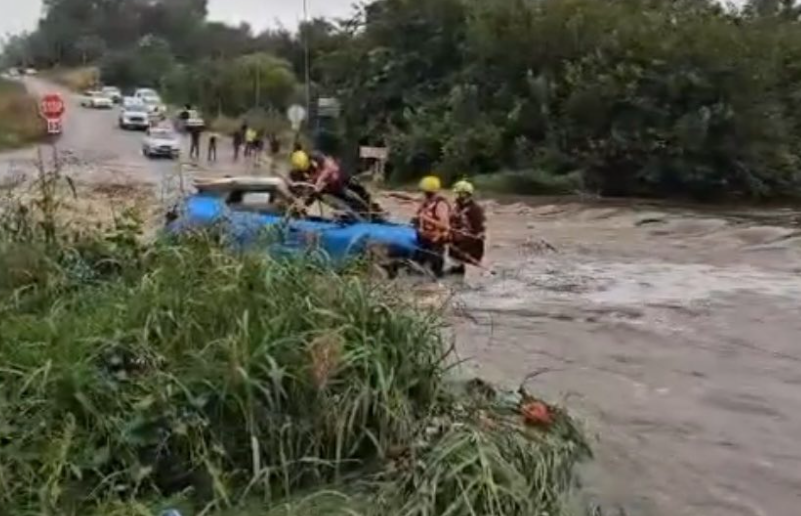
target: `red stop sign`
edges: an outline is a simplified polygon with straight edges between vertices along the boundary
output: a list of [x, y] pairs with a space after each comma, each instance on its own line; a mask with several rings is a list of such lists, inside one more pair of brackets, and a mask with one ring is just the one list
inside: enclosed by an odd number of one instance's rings
[[51, 93], [43, 96], [40, 102], [40, 110], [43, 117], [47, 119], [59, 119], [63, 116], [65, 109], [65, 105], [61, 96], [56, 93]]

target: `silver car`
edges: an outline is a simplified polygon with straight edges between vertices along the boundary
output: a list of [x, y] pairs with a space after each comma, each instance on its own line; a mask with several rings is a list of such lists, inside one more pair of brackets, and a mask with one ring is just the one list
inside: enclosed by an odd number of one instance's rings
[[113, 103], [112, 99], [101, 92], [92, 90], [93, 91], [86, 91], [80, 98], [80, 105], [83, 107], [98, 109], [110, 109], [113, 107]]
[[149, 158], [164, 157], [174, 159], [178, 158], [180, 155], [181, 142], [177, 134], [169, 128], [155, 127], [148, 130], [146, 135], [143, 141], [142, 150], [143, 155]]
[[138, 129], [142, 130], [150, 128], [150, 119], [147, 106], [140, 102], [126, 102], [122, 107], [120, 111], [118, 122], [120, 128], [125, 130], [132, 129]]

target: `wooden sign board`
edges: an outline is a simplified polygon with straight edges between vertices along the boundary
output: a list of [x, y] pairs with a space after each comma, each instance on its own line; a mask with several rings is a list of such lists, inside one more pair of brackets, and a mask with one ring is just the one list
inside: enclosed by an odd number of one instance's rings
[[363, 159], [375, 160], [370, 171], [374, 181], [378, 183], [383, 183], [385, 180], [385, 166], [389, 156], [389, 149], [385, 147], [360, 147], [360, 157]]
[[360, 157], [363, 159], [375, 159], [381, 161], [387, 161], [389, 153], [389, 149], [385, 147], [360, 147]]

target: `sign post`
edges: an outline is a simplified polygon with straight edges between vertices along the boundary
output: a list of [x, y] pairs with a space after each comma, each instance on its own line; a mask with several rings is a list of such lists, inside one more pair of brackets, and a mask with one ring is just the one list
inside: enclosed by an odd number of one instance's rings
[[289, 107], [287, 111], [287, 117], [291, 124], [293, 131], [298, 132], [303, 122], [306, 118], [307, 114], [306, 109], [299, 105], [296, 104]]
[[43, 96], [40, 101], [40, 114], [45, 120], [47, 124], [47, 133], [53, 135], [61, 134], [63, 128], [62, 119], [65, 112], [65, 105], [61, 96], [57, 93], [50, 93]]
[[389, 149], [386, 147], [364, 147], [360, 147], [360, 158], [364, 160], [369, 160], [373, 162], [370, 171], [374, 181], [381, 183], [385, 182], [385, 166], [389, 156]]

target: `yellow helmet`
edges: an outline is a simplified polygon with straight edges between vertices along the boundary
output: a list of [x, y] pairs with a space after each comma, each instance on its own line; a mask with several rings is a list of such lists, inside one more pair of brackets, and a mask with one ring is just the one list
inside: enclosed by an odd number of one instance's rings
[[452, 188], [453, 192], [457, 194], [461, 194], [472, 195], [474, 194], [475, 190], [474, 186], [469, 182], [465, 180], [461, 180], [454, 184]]
[[420, 181], [419, 185], [419, 189], [424, 192], [429, 193], [438, 193], [441, 189], [441, 182], [439, 178], [435, 176], [426, 176]]
[[293, 153], [291, 157], [291, 162], [293, 169], [303, 171], [307, 171], [310, 167], [310, 160], [308, 154], [302, 150], [298, 150]]

